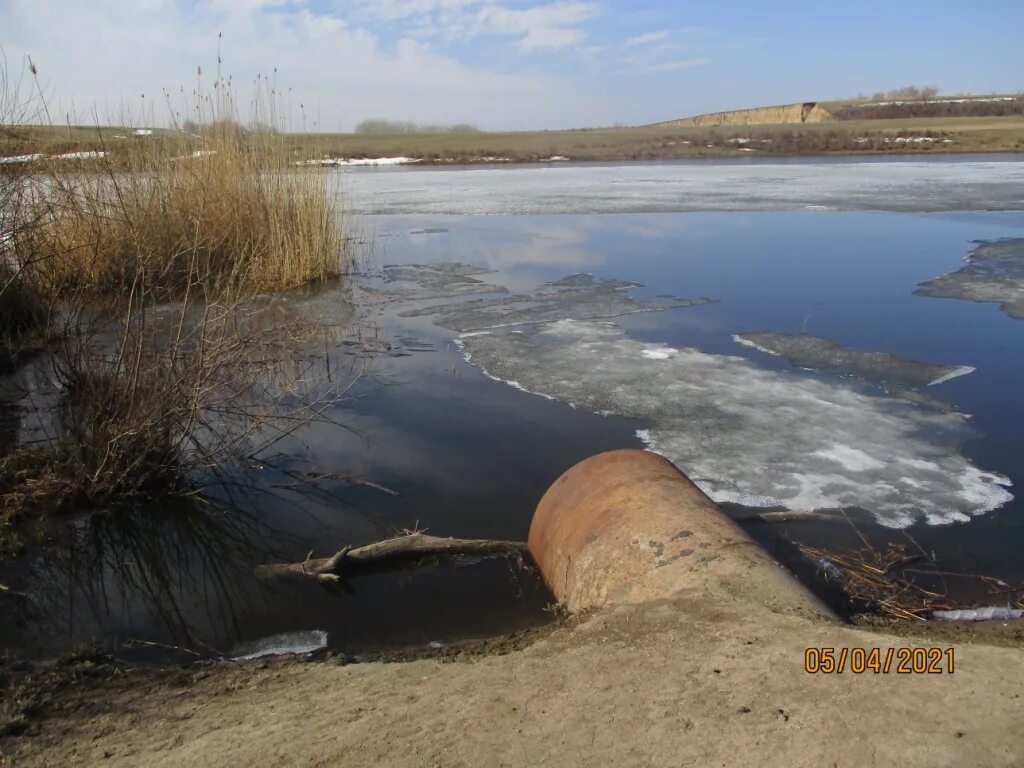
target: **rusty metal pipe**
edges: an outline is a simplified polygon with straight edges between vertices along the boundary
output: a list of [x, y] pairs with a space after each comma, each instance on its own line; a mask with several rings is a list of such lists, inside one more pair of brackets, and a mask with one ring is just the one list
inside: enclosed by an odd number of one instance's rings
[[572, 467], [552, 484], [536, 508], [529, 534], [528, 547], [553, 595], [570, 611], [616, 603], [637, 603], [689, 593], [763, 605], [776, 610], [795, 610], [833, 618], [833, 614], [669, 461], [646, 450], [617, 450], [596, 455]]

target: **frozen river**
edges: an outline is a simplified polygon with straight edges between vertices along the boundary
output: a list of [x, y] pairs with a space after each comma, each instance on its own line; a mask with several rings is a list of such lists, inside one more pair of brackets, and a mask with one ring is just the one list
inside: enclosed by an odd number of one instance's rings
[[1013, 157], [960, 156], [955, 158], [851, 159], [717, 161], [615, 165], [564, 164], [456, 169], [414, 166], [345, 171], [346, 205], [355, 213], [374, 214], [518, 215], [585, 213], [622, 213], [818, 209], [844, 211], [867, 210], [922, 212], [1024, 209], [1024, 163]]

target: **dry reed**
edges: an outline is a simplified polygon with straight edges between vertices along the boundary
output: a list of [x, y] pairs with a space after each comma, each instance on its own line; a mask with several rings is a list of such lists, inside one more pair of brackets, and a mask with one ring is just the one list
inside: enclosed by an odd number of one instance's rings
[[51, 429], [39, 445], [18, 447], [0, 459], [0, 523], [67, 509], [100, 509], [119, 502], [194, 492], [196, 476], [219, 472], [237, 458], [249, 455], [319, 415], [344, 392], [350, 380], [319, 389], [310, 383], [309, 326], [283, 316], [269, 293], [337, 278], [347, 258], [328, 173], [318, 168], [294, 169], [280, 136], [274, 130], [241, 130], [226, 80], [215, 81], [214, 96], [197, 96], [195, 133], [177, 132], [174, 140], [132, 142], [118, 154], [99, 155], [77, 166], [42, 160], [4, 188], [14, 193], [3, 201], [4, 239], [0, 249], [10, 285], [26, 291], [44, 308], [45, 326], [35, 337], [47, 350], [29, 385]]
[[167, 142], [140, 143], [115, 161], [95, 160], [99, 168], [70, 176], [60, 172], [50, 173], [43, 214], [29, 244], [33, 252], [32, 281], [48, 296], [60, 297], [64, 291], [85, 289], [95, 296], [123, 298], [138, 276], [160, 300], [185, 299], [191, 275], [203, 274], [206, 295], [235, 297], [328, 281], [340, 274], [343, 244], [327, 175], [321, 171], [289, 169], [285, 149], [271, 136], [246, 135], [222, 129], [207, 133], [200, 148], [179, 156], [172, 154], [179, 145]]
[[857, 613], [875, 613], [895, 619], [921, 621], [928, 619], [935, 612], [963, 607], [949, 594], [945, 579], [954, 579], [970, 582], [981, 588], [996, 602], [1020, 605], [1024, 593], [991, 576], [943, 571], [936, 566], [932, 558], [911, 540], [906, 544], [889, 543], [884, 549], [877, 548], [862, 537], [863, 547], [857, 551], [841, 553], [794, 542], [799, 552], [818, 567], [819, 577], [840, 587]]

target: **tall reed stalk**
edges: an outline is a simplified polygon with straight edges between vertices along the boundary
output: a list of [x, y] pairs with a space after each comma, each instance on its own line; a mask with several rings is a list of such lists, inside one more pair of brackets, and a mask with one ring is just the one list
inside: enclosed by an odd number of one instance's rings
[[66, 163], [41, 161], [8, 185], [17, 206], [0, 200], [6, 236], [0, 247], [0, 279], [7, 269], [44, 310], [45, 323], [35, 338], [46, 347], [47, 365], [38, 367], [30, 389], [49, 394], [52, 430], [41, 444], [20, 447], [0, 458], [0, 516], [10, 519], [49, 510], [102, 507], [119, 501], [193, 492], [195, 475], [216, 471], [316, 417], [345, 387], [336, 385], [312, 398], [295, 394], [313, 391], [306, 344], [311, 326], [283, 312], [271, 293], [337, 279], [349, 261], [328, 171], [293, 167], [282, 136], [272, 128], [242, 129], [226, 79], [217, 78], [212, 95], [202, 96], [197, 88], [192, 131], [165, 131], [163, 136], [130, 139], [118, 149], [69, 169]]

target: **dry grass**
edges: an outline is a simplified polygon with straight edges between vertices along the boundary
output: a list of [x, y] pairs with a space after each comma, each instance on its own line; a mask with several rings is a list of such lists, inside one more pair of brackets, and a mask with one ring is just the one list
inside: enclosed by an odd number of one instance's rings
[[97, 170], [68, 176], [53, 168], [45, 192], [46, 210], [27, 244], [32, 253], [31, 279], [45, 295], [59, 297], [72, 285], [98, 296], [123, 296], [138, 276], [155, 295], [164, 299], [184, 298], [192, 275], [203, 274], [202, 289], [207, 296], [241, 296], [326, 281], [340, 274], [343, 243], [326, 173], [315, 170], [299, 171], [288, 168], [286, 152], [274, 136], [250, 136], [221, 127], [205, 135], [202, 148], [182, 155], [172, 154], [178, 145], [164, 142], [134, 144], [126, 157], [96, 160]]
[[882, 550], [862, 539], [863, 547], [857, 551], [840, 553], [795, 542], [798, 552], [817, 566], [819, 576], [841, 588], [856, 613], [875, 613], [895, 619], [915, 621], [927, 620], [935, 611], [950, 610], [963, 607], [950, 596], [945, 580], [969, 581], [986, 591], [994, 604], [1021, 605], [1024, 593], [993, 577], [983, 575], [946, 572], [937, 567], [932, 557], [909, 538], [906, 544], [889, 544]]
[[[278, 137], [284, 151], [294, 160], [324, 157], [411, 157], [430, 163], [478, 162], [485, 158], [505, 158], [513, 162], [535, 162], [559, 155], [578, 161], [612, 162], [616, 161], [790, 155], [847, 154], [851, 155], [986, 152], [1015, 152], [1024, 150], [1024, 117], [944, 117], [846, 121], [816, 124], [739, 126], [713, 128], [648, 126], [546, 131], [458, 133], [342, 134], [287, 133]], [[26, 134], [49, 142], [51, 154], [87, 150], [106, 150], [115, 158], [130, 156], [144, 140], [122, 139], [130, 129], [109, 127], [95, 128], [79, 127], [55, 129], [47, 134], [36, 129], [25, 129]], [[181, 131], [156, 131], [149, 143], [166, 143], [190, 152], [202, 145]], [[936, 135], [951, 139], [953, 144], [886, 144], [885, 137]], [[751, 154], [727, 139], [750, 137], [751, 133], [781, 140], [760, 147]], [[32, 145], [23, 139], [5, 144], [0, 136], [0, 155], [30, 154]], [[82, 161], [77, 166], [86, 171], [94, 162]], [[77, 164], [64, 160], [65, 167]]]
[[[3, 225], [4, 301], [0, 316], [12, 330], [40, 322], [33, 337], [46, 350], [24, 387], [48, 432], [40, 445], [18, 447], [0, 459], [0, 538], [25, 520], [72, 509], [100, 510], [116, 504], [195, 492], [197, 478], [214, 475], [307, 422], [340, 396], [350, 380], [321, 390], [310, 384], [309, 327], [281, 310], [269, 293], [337, 278], [347, 258], [329, 175], [319, 168], [295, 170], [278, 133], [241, 130], [226, 83], [218, 79], [213, 96], [199, 100], [192, 115], [201, 127], [189, 140], [140, 141], [77, 165], [53, 159], [31, 163], [31, 170], [5, 169], [0, 221]], [[28, 147], [52, 155], [51, 147]]]
[[[578, 161], [610, 162], [628, 160], [642, 160], [830, 154], [922, 153], [1024, 151], [1024, 119], [1017, 117], [1000, 118], [921, 118], [894, 120], [870, 120], [800, 125], [735, 126], [715, 128], [646, 126], [642, 127], [520, 132], [485, 132], [474, 134], [409, 134], [381, 135], [337, 134], [293, 134], [286, 137], [297, 156], [366, 157], [412, 157], [427, 163], [477, 162], [488, 157], [506, 158], [514, 162], [533, 162], [559, 156]], [[885, 143], [887, 137], [936, 135], [953, 140], [951, 144], [919, 144]], [[753, 134], [773, 141], [758, 146], [755, 152], [744, 152], [745, 147], [728, 141], [732, 138], [749, 138]]]

